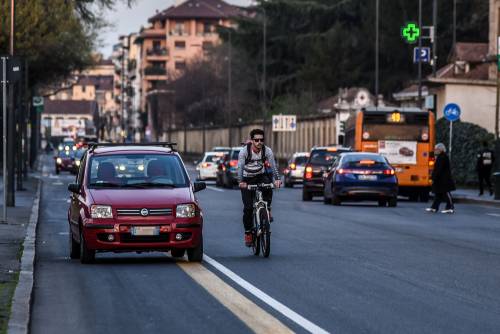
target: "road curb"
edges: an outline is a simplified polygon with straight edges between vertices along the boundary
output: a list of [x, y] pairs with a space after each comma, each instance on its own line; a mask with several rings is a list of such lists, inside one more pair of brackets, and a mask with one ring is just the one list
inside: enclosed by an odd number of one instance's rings
[[480, 204], [484, 205], [500, 207], [500, 201], [492, 200], [486, 200], [471, 198], [459, 196], [455, 196], [451, 195], [456, 203], [476, 204]]
[[39, 178], [37, 188], [37, 192], [33, 202], [32, 210], [26, 232], [26, 235], [23, 244], [24, 249], [21, 259], [21, 266], [19, 276], [19, 280], [14, 293], [11, 309], [7, 332], [9, 334], [27, 334], [29, 331], [30, 313], [31, 301], [34, 279], [35, 245], [36, 247], [36, 233], [38, 221], [42, 182]]

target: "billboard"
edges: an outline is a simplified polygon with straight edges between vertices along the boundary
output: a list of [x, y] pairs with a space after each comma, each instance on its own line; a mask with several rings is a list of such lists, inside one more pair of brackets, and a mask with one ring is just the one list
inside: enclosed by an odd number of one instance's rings
[[385, 140], [378, 142], [378, 153], [386, 157], [391, 164], [403, 164], [416, 165], [417, 161], [416, 157], [417, 149], [417, 141], [393, 141]]

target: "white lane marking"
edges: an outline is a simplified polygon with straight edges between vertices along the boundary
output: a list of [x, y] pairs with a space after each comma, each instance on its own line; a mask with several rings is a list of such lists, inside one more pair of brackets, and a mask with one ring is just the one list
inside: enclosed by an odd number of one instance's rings
[[69, 235], [69, 232], [59, 232], [58, 235]]
[[55, 181], [57, 182], [53, 182], [52, 185], [59, 186], [64, 184], [64, 183], [60, 181]]
[[68, 199], [67, 198], [66, 203], [70, 203], [71, 201], [72, 200]]
[[219, 192], [226, 192], [222, 189], [220, 189], [215, 187], [209, 186], [207, 186], [207, 189]]
[[260, 300], [295, 323], [311, 333], [330, 333], [300, 315], [286, 306], [265, 293], [242, 278], [229, 269], [210, 257], [204, 254], [204, 260], [234, 282]]
[[496, 213], [487, 213], [485, 214], [491, 216], [496, 217], [500, 217], [500, 214]]

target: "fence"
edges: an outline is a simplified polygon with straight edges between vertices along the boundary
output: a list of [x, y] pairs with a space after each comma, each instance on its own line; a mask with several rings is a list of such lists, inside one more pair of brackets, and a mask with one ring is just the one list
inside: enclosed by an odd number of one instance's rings
[[[331, 116], [316, 116], [297, 119], [297, 128], [295, 132], [272, 132], [270, 123], [266, 123], [266, 145], [272, 147], [275, 154], [278, 159], [287, 159], [295, 152], [309, 151], [314, 146], [328, 145], [337, 143], [336, 127], [336, 119], [334, 115]], [[204, 128], [191, 128], [174, 130], [169, 134], [164, 134], [162, 139], [177, 142], [179, 151], [186, 154], [199, 155], [215, 146], [236, 146], [248, 139], [249, 133], [253, 128], [262, 128], [262, 123], [256, 122], [230, 128], [218, 127]]]

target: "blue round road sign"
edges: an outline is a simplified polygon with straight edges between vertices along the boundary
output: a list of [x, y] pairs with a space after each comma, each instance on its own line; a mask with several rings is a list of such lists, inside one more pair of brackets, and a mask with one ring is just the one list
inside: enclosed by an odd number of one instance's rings
[[451, 122], [456, 121], [460, 118], [461, 110], [459, 106], [457, 104], [453, 103], [450, 103], [446, 105], [443, 112], [444, 113], [444, 117]]

